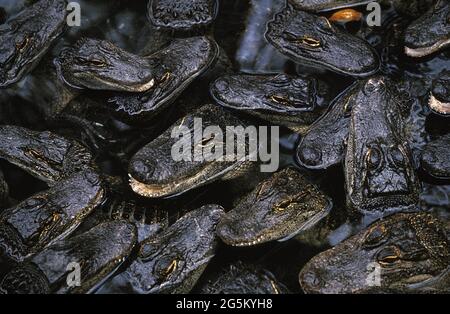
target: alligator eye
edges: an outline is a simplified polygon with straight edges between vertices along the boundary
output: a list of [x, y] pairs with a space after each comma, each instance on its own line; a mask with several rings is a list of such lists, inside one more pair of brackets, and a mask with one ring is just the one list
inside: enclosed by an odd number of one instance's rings
[[19, 43], [16, 43], [16, 49], [20, 52], [22, 53], [27, 47], [29, 44], [31, 40], [31, 38], [27, 36]]
[[268, 98], [272, 101], [276, 103], [278, 103], [284, 105], [290, 105], [291, 103], [289, 99], [289, 98], [286, 97], [281, 95], [272, 95]]
[[365, 246], [363, 247], [370, 248], [375, 247], [381, 244], [385, 238], [386, 234], [386, 229], [384, 225], [379, 225], [375, 226], [370, 229], [365, 237], [363, 245]]
[[382, 154], [380, 150], [374, 147], [370, 147], [372, 148], [369, 148], [366, 154], [366, 164], [369, 170], [374, 170], [378, 168], [381, 164], [382, 160]]
[[310, 47], [316, 48], [321, 46], [321, 44], [320, 40], [314, 39], [316, 38], [310, 37], [305, 35], [301, 40], [301, 43]]
[[391, 265], [400, 259], [401, 254], [398, 248], [396, 247], [385, 247], [387, 248], [383, 248], [380, 252], [379, 251], [376, 258], [378, 263], [383, 266], [386, 266]]
[[399, 147], [394, 147], [390, 149], [390, 156], [393, 163], [398, 167], [404, 167], [405, 161], [405, 156], [402, 149]]
[[166, 72], [161, 78], [159, 81], [160, 85], [161, 84], [167, 83], [170, 79], [172, 75], [171, 72]]
[[291, 207], [292, 201], [290, 200], [291, 199], [282, 201], [274, 206], [273, 209], [276, 212], [282, 212], [286, 210], [290, 205]]

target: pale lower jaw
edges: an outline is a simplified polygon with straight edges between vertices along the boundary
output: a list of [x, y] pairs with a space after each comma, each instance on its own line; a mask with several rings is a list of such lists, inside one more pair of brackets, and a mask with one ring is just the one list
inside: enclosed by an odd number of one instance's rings
[[405, 53], [406, 55], [411, 57], [418, 58], [424, 57], [432, 54], [438, 51], [448, 45], [450, 45], [450, 39], [446, 40], [440, 41], [431, 46], [427, 47], [417, 48], [412, 48], [405, 46]]

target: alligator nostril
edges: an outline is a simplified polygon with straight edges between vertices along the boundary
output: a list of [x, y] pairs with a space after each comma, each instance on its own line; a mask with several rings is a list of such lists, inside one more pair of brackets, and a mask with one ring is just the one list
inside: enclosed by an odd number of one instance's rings
[[228, 83], [224, 80], [217, 80], [215, 84], [215, 89], [216, 87], [217, 91], [221, 92], [225, 92], [228, 88]]
[[318, 165], [321, 161], [322, 156], [320, 150], [317, 149], [312, 147], [300, 147], [298, 151], [298, 159], [299, 159], [301, 163], [306, 164], [304, 165], [314, 166]]

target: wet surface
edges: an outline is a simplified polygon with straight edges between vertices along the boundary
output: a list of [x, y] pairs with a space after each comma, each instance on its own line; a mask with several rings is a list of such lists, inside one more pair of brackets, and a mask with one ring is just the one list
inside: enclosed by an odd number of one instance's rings
[[[59, 134], [72, 137], [89, 147], [102, 174], [120, 177], [126, 181], [128, 177], [128, 161], [142, 147], [160, 134], [178, 119], [203, 104], [215, 102], [209, 95], [209, 84], [216, 78], [200, 77], [181, 94], [170, 108], [166, 108], [153, 120], [143, 125], [129, 125], [112, 114], [106, 103], [112, 94], [101, 91], [89, 91], [82, 94], [88, 101], [80, 100], [81, 104], [101, 103], [92, 111], [85, 110], [88, 120], [99, 120], [85, 128], [92, 133], [85, 134], [80, 127], [71, 127], [66, 123], [57, 125], [48, 116], [48, 109], [44, 103], [45, 111], [36, 101], [49, 86], [45, 80], [38, 80], [37, 86], [30, 83], [42, 70], [39, 65], [20, 82], [0, 91], [0, 125], [19, 125], [38, 131], [51, 130]], [[412, 21], [411, 17], [397, 15], [392, 8], [383, 8], [383, 27], [369, 28], [365, 23], [353, 22], [345, 26], [352, 34], [367, 39], [381, 57], [381, 73], [398, 80], [400, 86], [412, 97], [411, 108], [405, 112], [407, 138], [411, 148], [417, 174], [421, 185], [420, 208], [437, 213], [447, 220], [450, 209], [450, 183], [448, 179], [436, 179], [420, 169], [420, 157], [426, 144], [450, 132], [449, 118], [432, 113], [427, 105], [433, 80], [439, 78], [442, 72], [450, 70], [450, 52], [446, 50], [418, 59], [406, 57], [400, 44], [404, 27]], [[247, 248], [230, 247], [219, 242], [216, 253], [192, 291], [201, 292], [203, 286], [220, 271], [239, 261], [252, 264], [271, 272], [278, 282], [294, 293], [302, 293], [298, 280], [299, 271], [315, 255], [337, 244], [367, 226], [373, 218], [359, 216], [347, 221], [345, 199], [345, 181], [342, 161], [323, 170], [309, 170], [295, 163], [296, 147], [302, 136], [282, 127], [280, 141], [281, 167], [290, 166], [294, 167], [316, 184], [333, 200], [333, 206], [330, 215], [334, 220], [332, 229], [319, 244], [295, 238], [285, 242], [271, 242]], [[208, 35], [213, 36], [231, 64], [223, 73], [246, 74], [284, 74], [312, 76], [321, 81], [322, 103], [328, 104], [340, 93], [353, 84], [353, 78], [300, 63], [296, 65], [270, 45], [264, 37], [267, 22], [285, 5], [283, 0], [221, 0], [219, 4], [219, 15]], [[64, 49], [84, 37], [109, 40], [117, 46], [133, 54], [148, 55], [164, 45], [173, 33], [165, 33], [152, 27], [145, 16], [147, 1], [80, 1], [83, 9], [81, 27], [69, 28], [51, 47], [43, 57], [41, 64], [48, 63]], [[173, 223], [185, 213], [206, 204], [219, 204], [227, 211], [232, 209], [244, 192], [242, 184], [230, 181], [213, 183], [188, 192], [176, 198], [162, 200], [145, 198], [134, 194], [127, 185], [122, 195], [143, 207], [144, 216], [152, 217], [152, 212], [157, 208], [168, 213], [169, 225]], [[9, 199], [3, 205], [0, 198], [0, 210], [14, 206], [32, 195], [48, 188], [46, 184], [36, 179], [23, 170], [1, 159], [0, 169], [9, 187]], [[0, 23], [19, 12], [27, 1], [0, 0]], [[115, 273], [122, 273], [130, 264], [137, 254], [134, 250], [130, 258]], [[109, 202], [105, 202], [96, 211], [110, 214]], [[116, 199], [118, 192], [113, 190], [107, 193], [107, 199]], [[113, 292], [114, 288], [103, 287], [102, 293]], [[246, 188], [250, 189], [259, 182], [251, 182]], [[259, 120], [252, 120], [256, 124], [267, 125]], [[187, 37], [199, 35], [195, 33], [181, 35]], [[0, 279], [6, 270], [0, 267]], [[109, 136], [96, 135], [96, 130]], [[57, 116], [53, 111], [51, 118]]]

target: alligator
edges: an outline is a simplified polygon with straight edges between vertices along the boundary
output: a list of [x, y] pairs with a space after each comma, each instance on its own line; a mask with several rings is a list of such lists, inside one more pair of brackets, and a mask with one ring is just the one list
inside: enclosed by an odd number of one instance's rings
[[221, 270], [217, 275], [210, 279], [200, 287], [199, 292], [202, 294], [286, 294], [290, 292], [283, 284], [279, 282], [271, 272], [256, 266], [238, 261]]
[[429, 106], [432, 111], [440, 115], [445, 116], [450, 115], [450, 71], [444, 71], [438, 78], [434, 80], [432, 85], [432, 89], [429, 101]]
[[287, 240], [312, 227], [327, 215], [333, 206], [331, 200], [297, 171], [292, 168], [286, 168], [274, 174], [269, 178], [257, 185], [255, 189], [238, 201], [238, 205], [226, 213], [217, 226], [217, 232], [219, 236], [226, 244], [236, 246], [250, 246], [276, 240]]
[[[130, 254], [136, 243], [137, 237], [135, 228], [132, 224], [122, 221], [111, 221], [99, 224], [83, 234], [56, 242], [13, 269], [3, 278], [0, 284], [0, 293], [17, 294], [46, 294], [50, 293], [69, 294], [93, 293], [103, 282], [111, 276]], [[72, 275], [77, 269], [80, 273], [79, 283], [75, 282], [77, 277]]]
[[421, 158], [421, 167], [429, 174], [434, 177], [442, 179], [450, 179], [450, 134], [447, 134], [427, 144], [422, 153]]
[[405, 32], [404, 38], [405, 46], [405, 53], [411, 57], [424, 57], [442, 50], [450, 46], [450, 25], [448, 22], [450, 11], [450, 4], [448, 0], [437, 0], [433, 7], [422, 16], [409, 25]]
[[[235, 159], [231, 154], [217, 161], [214, 154], [219, 154], [221, 150], [226, 154], [226, 149], [223, 138], [216, 138], [213, 133], [202, 135], [202, 126], [205, 130], [209, 126], [217, 126], [222, 130], [235, 126], [245, 126], [246, 123], [215, 105], [205, 105], [199, 109], [181, 118], [154, 140], [142, 148], [130, 159], [129, 166], [130, 185], [134, 192], [143, 196], [153, 198], [175, 196], [218, 180], [229, 179], [248, 173], [256, 162], [251, 161], [251, 157], [256, 156], [258, 147], [249, 146], [248, 136], [243, 142], [237, 133], [233, 138]], [[172, 155], [174, 150], [182, 155], [175, 161]]]
[[356, 96], [359, 90], [359, 83], [354, 83], [340, 94], [332, 103], [327, 113], [323, 116], [309, 128], [308, 132], [304, 135], [296, 149], [296, 162], [303, 167], [310, 169], [326, 169], [341, 162], [345, 156], [346, 142], [348, 137], [351, 113], [353, 108]]
[[166, 29], [176, 31], [189, 31], [210, 25], [215, 19], [217, 15], [219, 6], [219, 0], [151, 0], [148, 3], [148, 16], [152, 25], [158, 28]]
[[419, 200], [419, 184], [405, 130], [405, 124], [402, 109], [402, 101], [394, 83], [385, 77], [377, 76], [369, 79], [362, 83], [354, 104], [352, 111], [349, 136], [345, 160], [345, 172], [347, 199], [347, 207], [352, 210], [367, 214], [381, 211], [386, 213], [391, 210], [401, 207], [416, 206]]
[[187, 38], [173, 39], [168, 46], [146, 58], [155, 79], [153, 88], [145, 93], [120, 94], [109, 99], [109, 104], [116, 113], [124, 119], [132, 121], [144, 121], [152, 118], [159, 112], [168, 106], [199, 76], [212, 66], [219, 56], [219, 49], [217, 44], [214, 40], [207, 37], [193, 37]]
[[82, 38], [73, 47], [62, 50], [59, 56], [54, 60], [59, 77], [67, 84], [72, 87], [77, 89], [108, 90], [122, 92], [145, 92], [152, 88], [155, 84], [155, 77], [148, 61], [144, 58], [130, 53], [105, 40], [101, 40], [86, 38]]
[[131, 292], [144, 294], [169, 293], [189, 293], [215, 253], [218, 242], [215, 232], [216, 226], [224, 211], [219, 205], [206, 205], [188, 213], [160, 233], [143, 241], [140, 246], [136, 259], [121, 273], [104, 285], [112, 287], [108, 290], [113, 293], [120, 292]]
[[450, 281], [450, 259], [449, 242], [443, 225], [432, 215], [428, 213], [398, 213], [381, 220], [377, 221], [364, 230], [332, 248], [314, 257], [304, 266], [299, 275], [300, 286], [307, 293], [449, 293]]

